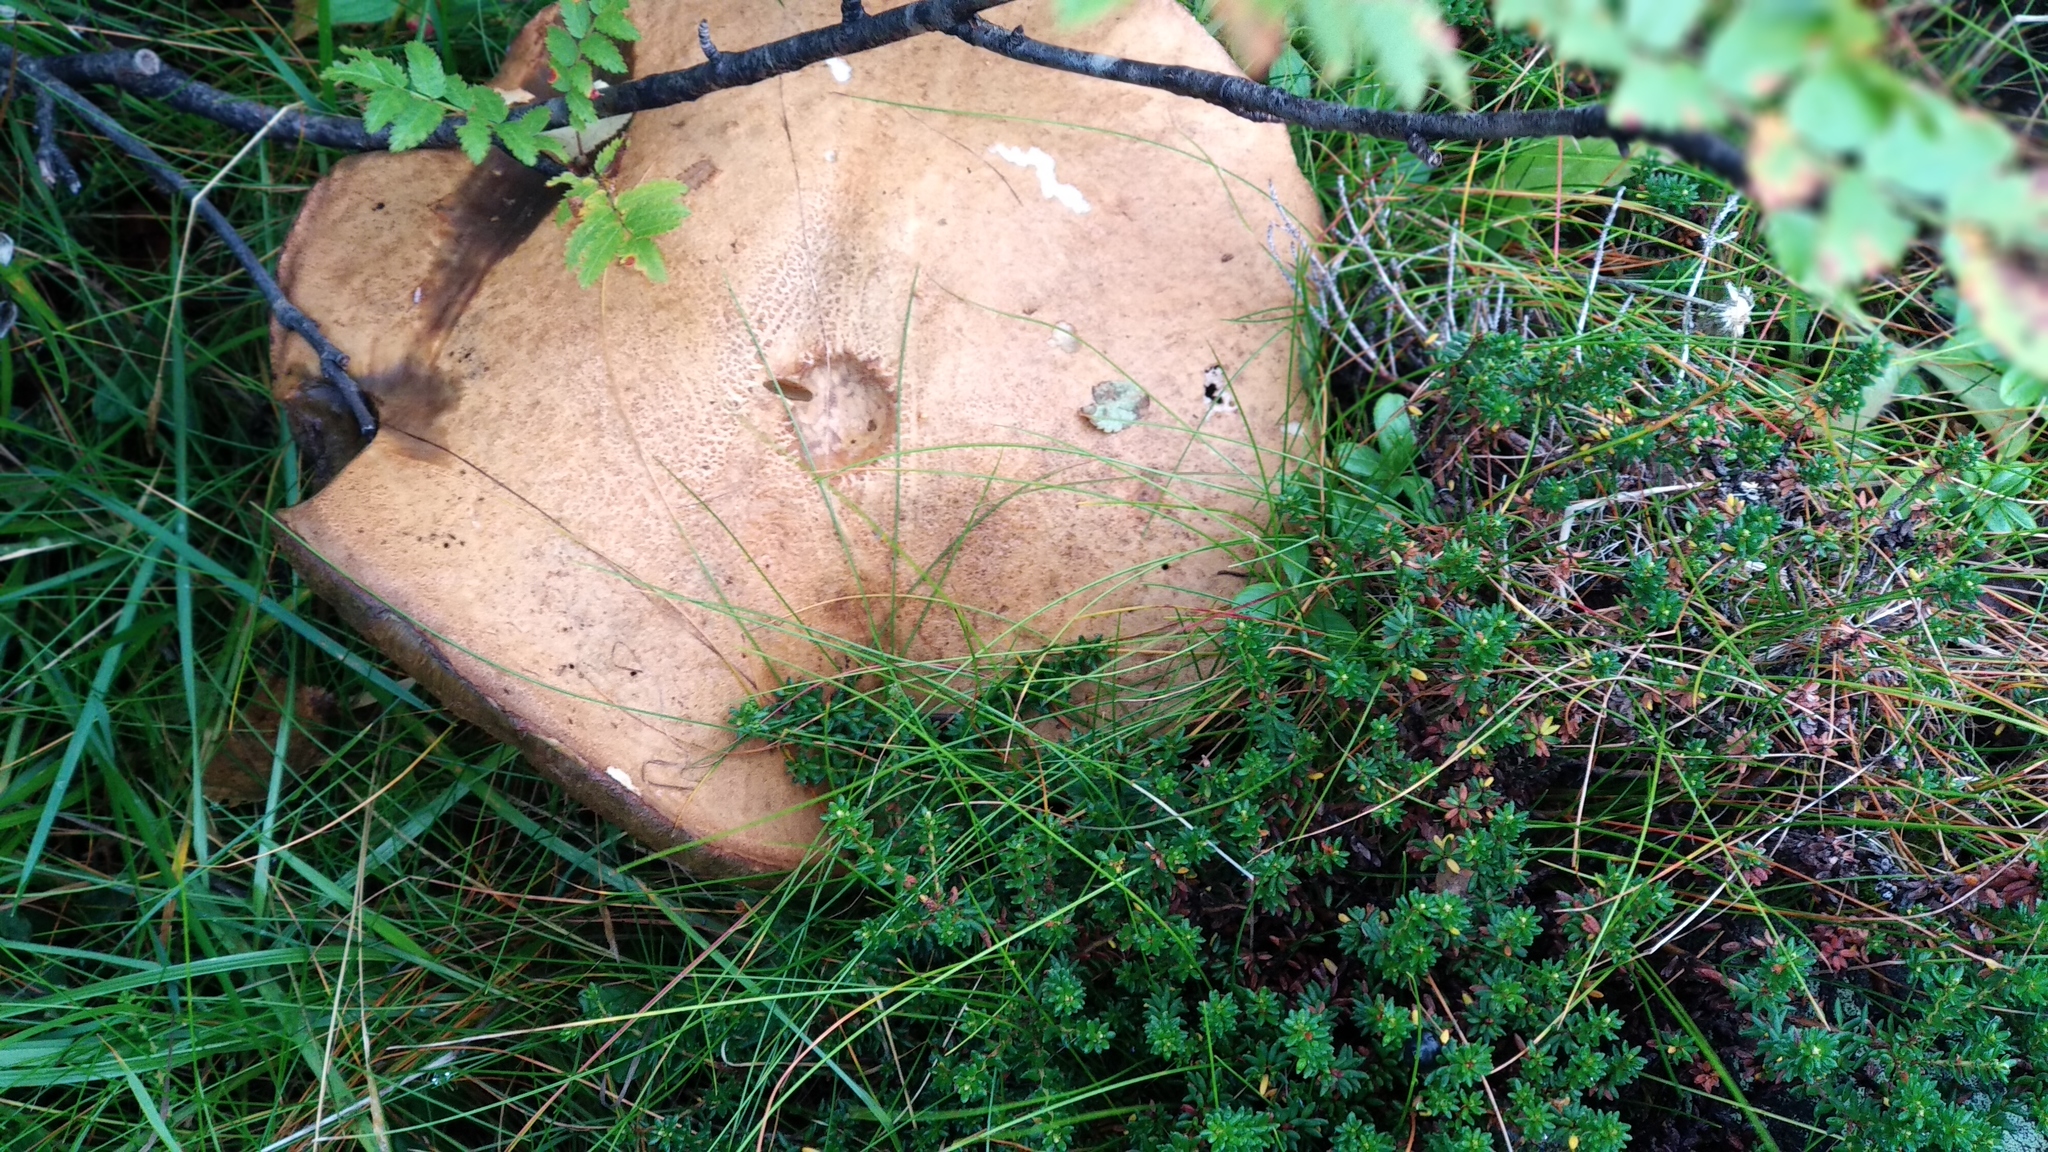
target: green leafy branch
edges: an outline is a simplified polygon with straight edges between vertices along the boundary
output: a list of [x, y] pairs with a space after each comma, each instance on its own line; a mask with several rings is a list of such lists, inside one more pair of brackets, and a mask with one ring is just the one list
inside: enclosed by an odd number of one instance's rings
[[[637, 268], [653, 283], [666, 283], [666, 267], [654, 239], [677, 229], [690, 213], [680, 200], [688, 188], [674, 180], [650, 180], [618, 193], [600, 176], [569, 173], [555, 177], [551, 183], [568, 189], [557, 213], [558, 224], [576, 223], [566, 244], [566, 259], [582, 287], [594, 285], [614, 262]], [[611, 168], [621, 144], [615, 140], [600, 152], [593, 171], [602, 174]]]
[[[417, 40], [405, 46], [403, 64], [358, 48], [344, 49], [350, 57], [329, 67], [322, 76], [337, 84], [351, 85], [368, 94], [363, 123], [371, 133], [389, 128], [389, 149], [397, 153], [421, 146], [453, 114], [464, 118], [454, 131], [460, 148], [473, 163], [482, 163], [495, 143], [524, 165], [533, 165], [543, 153], [566, 165], [573, 158], [566, 144], [548, 133], [549, 112], [536, 106], [515, 118], [499, 91], [447, 73], [435, 52]], [[615, 163], [621, 142], [615, 140], [598, 154], [592, 174], [563, 173], [550, 182], [566, 188], [557, 223], [574, 225], [565, 249], [566, 262], [584, 288], [595, 284], [614, 262], [636, 268], [655, 283], [666, 282], [666, 267], [654, 239], [674, 231], [690, 213], [679, 198], [688, 190], [676, 180], [650, 181], [620, 193], [603, 176]], [[637, 41], [640, 35], [627, 16], [629, 0], [562, 0], [560, 25], [548, 29], [547, 46], [555, 85], [564, 97], [572, 127], [583, 133], [596, 125], [597, 70], [620, 74], [629, 71], [618, 43]]]
[[1946, 259], [1982, 333], [2016, 365], [2036, 376], [2048, 376], [2048, 283], [2036, 270], [2048, 248], [2048, 186], [2041, 171], [2024, 168], [2014, 137], [1993, 118], [1901, 73], [1887, 61], [1887, 32], [1881, 16], [1856, 0], [1787, 4], [1753, 0], [1718, 6], [1690, 0], [1497, 0], [1494, 13], [1503, 24], [1525, 24], [1551, 40], [1561, 58], [1609, 72], [1617, 78], [1610, 107], [1617, 122], [1655, 130], [1690, 131], [1745, 127], [1752, 193], [1767, 213], [1766, 232], [1774, 257], [1787, 277], [1844, 313], [1856, 315], [1854, 291], [1865, 279], [1896, 267], [1922, 227], [1940, 231]]
[[548, 29], [546, 43], [553, 74], [552, 82], [565, 101], [572, 126], [580, 132], [592, 128], [598, 120], [593, 102], [598, 89], [597, 70], [621, 76], [630, 70], [617, 43], [639, 41], [640, 34], [627, 15], [630, 0], [563, 0], [559, 7], [562, 24]]
[[504, 98], [496, 89], [446, 73], [437, 55], [426, 44], [416, 41], [406, 44], [404, 65], [359, 48], [344, 48], [350, 58], [333, 64], [321, 74], [327, 81], [357, 87], [369, 95], [363, 117], [366, 130], [374, 132], [390, 127], [389, 147], [394, 153], [414, 149], [427, 140], [450, 114], [466, 118], [455, 130], [459, 146], [473, 163], [482, 163], [494, 143], [525, 165], [535, 164], [542, 152], [564, 163], [570, 158], [562, 143], [545, 135], [549, 118], [546, 108], [532, 108], [514, 119]]

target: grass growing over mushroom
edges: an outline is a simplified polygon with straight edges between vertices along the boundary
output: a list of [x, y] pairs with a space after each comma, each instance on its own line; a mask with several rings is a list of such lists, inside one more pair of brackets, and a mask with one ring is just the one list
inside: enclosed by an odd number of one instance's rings
[[[2040, 1147], [2048, 990], [2037, 900], [2043, 712], [2032, 451], [1985, 437], [2011, 415], [1969, 411], [1788, 293], [1711, 180], [1552, 141], [1449, 149], [1434, 173], [1397, 148], [1316, 138], [1301, 145], [1340, 223], [1305, 259], [1304, 334], [1330, 414], [1323, 456], [1288, 463], [1242, 594], [1200, 656], [1206, 675], [1107, 722], [1143, 653], [1085, 644], [990, 665], [975, 679], [872, 659], [860, 678], [794, 687], [735, 716], [829, 793], [832, 858], [769, 886], [697, 883], [572, 807], [510, 755], [420, 700], [300, 588], [276, 556], [270, 510], [295, 500], [297, 463], [266, 398], [265, 319], [220, 253], [90, 139], [66, 137], [90, 176], [83, 200], [59, 203], [36, 181], [21, 118], [9, 117], [7, 290], [29, 318], [2, 358], [0, 598], [0, 1147], [284, 1149], [338, 1138], [374, 1148], [1405, 1148]], [[313, 64], [247, 11], [97, 6], [112, 43], [152, 42], [236, 89], [288, 101]], [[262, 250], [275, 251], [321, 158], [263, 149], [221, 180], [219, 200]], [[1470, 25], [1484, 101], [1530, 105], [1592, 95], [1520, 45]], [[1893, 343], [1921, 345], [1948, 323], [1924, 265], [1866, 301]], [[218, 171], [240, 141], [130, 103], [121, 115], [199, 174]], [[526, 13], [449, 0], [449, 54], [475, 75]], [[2010, 15], [1991, 5], [1935, 42], [1936, 65], [1972, 82], [2016, 83], [1978, 36]], [[1874, 420], [1860, 414], [1871, 383], [1910, 394]], [[1728, 232], [1702, 269], [1702, 234]]]

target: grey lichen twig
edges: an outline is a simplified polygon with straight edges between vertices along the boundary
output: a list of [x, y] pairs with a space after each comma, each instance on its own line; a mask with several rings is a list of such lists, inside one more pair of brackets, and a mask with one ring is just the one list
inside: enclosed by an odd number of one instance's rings
[[1693, 303], [1697, 297], [1706, 269], [1715, 249], [1728, 238], [1723, 231], [1725, 224], [1740, 202], [1740, 192], [1731, 192], [1710, 227], [1703, 235], [1701, 255], [1687, 292], [1682, 317], [1683, 341], [1680, 362], [1682, 368], [1689, 365], [1691, 338], [1694, 332]]
[[68, 195], [78, 195], [82, 186], [80, 175], [57, 141], [55, 110], [57, 102], [49, 92], [38, 89], [34, 95], [34, 156], [40, 177], [46, 185], [63, 190]]
[[194, 214], [205, 222], [254, 281], [279, 326], [302, 337], [318, 355], [323, 377], [341, 396], [365, 440], [375, 434], [378, 425], [357, 384], [346, 372], [347, 357], [326, 338], [317, 324], [290, 302], [260, 259], [223, 214], [199, 194], [199, 189], [161, 158], [149, 145], [123, 128], [117, 121], [44, 69], [40, 60], [0, 45], [0, 71], [10, 71], [26, 80], [40, 99], [49, 99], [62, 106], [146, 170], [157, 184], [192, 203]]
[[1589, 318], [1590, 308], [1599, 280], [1609, 239], [1626, 191], [1626, 185], [1617, 189], [1598, 239], [1587, 289], [1575, 329], [1575, 337], [1582, 337]]

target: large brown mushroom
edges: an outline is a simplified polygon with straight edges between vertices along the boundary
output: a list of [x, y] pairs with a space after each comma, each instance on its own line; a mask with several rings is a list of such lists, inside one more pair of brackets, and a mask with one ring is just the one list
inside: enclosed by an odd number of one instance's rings
[[[297, 337], [276, 336], [276, 382], [320, 490], [284, 515], [298, 568], [350, 621], [456, 712], [515, 743], [576, 797], [650, 845], [690, 844], [699, 869], [754, 872], [794, 865], [814, 839], [817, 815], [773, 748], [737, 744], [726, 725], [732, 707], [783, 683], [843, 672], [877, 651], [938, 665], [1092, 635], [1171, 637], [1211, 616], [1245, 586], [1236, 545], [1262, 516], [1261, 491], [1306, 424], [1288, 328], [1294, 298], [1280, 218], [1316, 215], [1284, 130], [1164, 94], [1015, 64], [937, 35], [638, 117], [627, 127], [615, 182], [682, 179], [693, 218], [661, 241], [669, 284], [617, 268], [589, 291], [565, 268], [555, 189], [502, 156], [478, 167], [449, 152], [348, 159], [310, 193], [290, 240], [279, 279], [347, 354], [381, 414], [382, 431], [360, 445]], [[639, 4], [636, 75], [697, 64], [700, 16], [727, 46], [755, 44], [838, 19], [836, 0]], [[1086, 48], [1227, 71], [1229, 57], [1173, 0], [1143, 0], [1066, 38]], [[544, 90], [539, 22], [520, 39], [496, 85]], [[996, 15], [1050, 28], [1050, 0], [1030, 0]]]

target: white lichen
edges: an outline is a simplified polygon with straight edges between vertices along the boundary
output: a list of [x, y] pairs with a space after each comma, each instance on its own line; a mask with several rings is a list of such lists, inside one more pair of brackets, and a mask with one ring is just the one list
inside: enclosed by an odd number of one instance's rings
[[1089, 213], [1093, 208], [1083, 194], [1073, 185], [1062, 183], [1056, 178], [1054, 159], [1038, 147], [1023, 149], [1000, 143], [989, 148], [990, 153], [1016, 166], [1032, 170], [1036, 173], [1041, 193], [1044, 198], [1056, 201], [1077, 215]]

